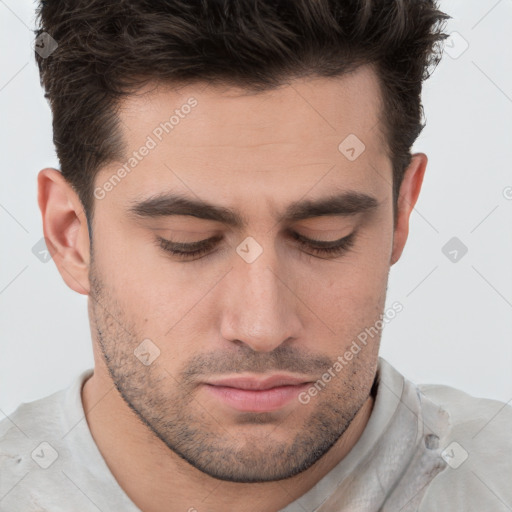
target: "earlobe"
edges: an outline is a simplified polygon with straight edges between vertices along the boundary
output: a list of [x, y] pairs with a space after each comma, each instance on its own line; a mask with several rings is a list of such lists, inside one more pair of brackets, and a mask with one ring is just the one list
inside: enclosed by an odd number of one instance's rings
[[40, 171], [38, 177], [38, 202], [42, 216], [44, 237], [49, 251], [63, 279], [70, 288], [80, 294], [88, 295], [90, 290], [88, 277], [89, 271], [90, 253], [88, 227], [85, 214], [81, 202], [73, 188], [65, 179], [60, 171], [51, 168], [47, 168]]
[[417, 153], [412, 156], [410, 164], [406, 170], [401, 184], [397, 207], [397, 220], [394, 231], [393, 246], [390, 265], [395, 264], [399, 259], [403, 251], [408, 237], [410, 216], [419, 196], [428, 160], [427, 156], [423, 153]]

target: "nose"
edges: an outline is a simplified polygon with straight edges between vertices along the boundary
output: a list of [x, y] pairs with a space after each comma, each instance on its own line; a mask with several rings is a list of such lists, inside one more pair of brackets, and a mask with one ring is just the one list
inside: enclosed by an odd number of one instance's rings
[[224, 300], [222, 306], [221, 334], [224, 339], [235, 342], [243, 342], [255, 351], [270, 352], [288, 339], [299, 337], [302, 327], [298, 313], [298, 309], [300, 302], [299, 297], [294, 293], [293, 286], [288, 275], [267, 250], [254, 262], [237, 261], [227, 277], [224, 292]]

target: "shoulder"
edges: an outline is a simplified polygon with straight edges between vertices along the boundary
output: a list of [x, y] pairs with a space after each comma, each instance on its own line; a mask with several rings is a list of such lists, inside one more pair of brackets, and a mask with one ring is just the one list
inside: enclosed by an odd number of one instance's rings
[[19, 404], [15, 411], [0, 420], [0, 442], [4, 445], [21, 443], [29, 439], [33, 441], [42, 438], [50, 438], [57, 437], [65, 431], [77, 420], [83, 416], [83, 408], [81, 400], [81, 390], [84, 383], [93, 373], [93, 369], [87, 369], [75, 376], [66, 388], [61, 389], [41, 398], [28, 402], [23, 402]]
[[44, 469], [53, 463], [56, 455], [53, 438], [59, 431], [54, 428], [57, 421], [56, 414], [56, 395], [51, 395], [32, 402], [20, 404], [15, 411], [4, 418], [0, 423], [0, 484], [1, 510], [17, 511], [37, 504], [36, 498], [31, 491], [27, 494], [27, 485], [32, 488], [38, 468]]
[[504, 511], [512, 509], [512, 425], [512, 408], [510, 404], [491, 399], [476, 397], [458, 389], [443, 385], [425, 384], [417, 386], [420, 393], [448, 412], [450, 419], [450, 428], [448, 436], [443, 440], [441, 455], [446, 463], [446, 468], [433, 481], [427, 492], [420, 508], [421, 512], [449, 509], [471, 511], [489, 510]]
[[61, 415], [64, 390], [34, 401], [20, 404], [15, 411], [8, 415], [0, 421], [0, 473], [4, 475], [15, 469], [23, 468], [30, 469], [34, 459], [31, 463], [32, 454], [44, 440], [48, 441], [58, 436], [62, 429]]
[[[80, 385], [92, 371], [88, 370], [75, 378], [73, 383], [67, 388], [33, 401], [21, 403], [11, 414], [5, 416], [0, 422], [0, 509], [15, 512], [42, 508], [42, 498], [53, 500], [52, 494], [66, 493], [69, 486], [61, 470], [64, 462], [70, 457], [71, 453], [67, 435], [73, 428], [83, 411], [80, 400]], [[52, 510], [62, 510], [53, 506]]]
[[458, 389], [445, 385], [423, 384], [418, 386], [419, 392], [449, 412], [452, 431], [459, 435], [476, 439], [481, 433], [483, 438], [491, 438], [512, 446], [512, 400], [507, 403], [492, 399], [476, 397]]

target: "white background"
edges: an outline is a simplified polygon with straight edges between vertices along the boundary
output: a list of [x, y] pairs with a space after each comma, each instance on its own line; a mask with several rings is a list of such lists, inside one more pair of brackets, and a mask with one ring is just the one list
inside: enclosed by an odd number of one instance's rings
[[[446, 31], [459, 33], [470, 46], [460, 55], [465, 41], [452, 37], [453, 45], [424, 87], [423, 100], [427, 125], [412, 149], [427, 153], [429, 162], [420, 199], [412, 215], [410, 236], [401, 260], [391, 269], [388, 304], [400, 301], [405, 309], [386, 327], [383, 334], [381, 354], [411, 380], [420, 383], [444, 383], [474, 395], [512, 401], [512, 199], [512, 181], [512, 0], [442, 0], [440, 8], [452, 16]], [[93, 365], [86, 297], [71, 291], [64, 283], [53, 262], [43, 263], [32, 254], [32, 247], [44, 236], [37, 201], [37, 171], [48, 166], [59, 167], [52, 143], [50, 111], [41, 87], [31, 45], [33, 38], [34, 4], [28, 0], [0, 0], [0, 40], [2, 49], [0, 71], [0, 131], [2, 182], [0, 189], [0, 306], [1, 322], [0, 355], [0, 420], [21, 402], [32, 401], [69, 385], [78, 373]], [[468, 253], [454, 264], [442, 253], [442, 247], [455, 235], [468, 247]]]

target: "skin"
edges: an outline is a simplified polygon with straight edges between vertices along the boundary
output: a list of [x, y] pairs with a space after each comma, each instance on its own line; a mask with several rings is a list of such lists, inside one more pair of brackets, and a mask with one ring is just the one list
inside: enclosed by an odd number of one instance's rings
[[[104, 199], [95, 201], [92, 254], [85, 216], [77, 195], [56, 169], [42, 169], [38, 179], [43, 226], [60, 274], [71, 289], [87, 296], [95, 363], [94, 375], [83, 385], [82, 398], [90, 431], [115, 478], [135, 504], [144, 511], [277, 511], [301, 496], [342, 460], [358, 440], [370, 416], [374, 400], [370, 392], [376, 373], [380, 336], [375, 336], [307, 405], [295, 400], [278, 410], [265, 413], [242, 413], [212, 397], [203, 384], [207, 379], [237, 375], [258, 376], [281, 372], [315, 382], [349, 347], [358, 334], [376, 323], [384, 311], [389, 268], [399, 259], [407, 239], [410, 215], [419, 194], [428, 158], [423, 153], [414, 154], [401, 185], [397, 221], [393, 226], [392, 170], [378, 122], [380, 91], [372, 68], [362, 67], [352, 74], [333, 79], [315, 78], [296, 80], [279, 89], [256, 95], [232, 88], [192, 83], [177, 90], [161, 86], [123, 100], [120, 116], [129, 154], [141, 146], [152, 131], [192, 95], [199, 103]], [[241, 231], [215, 221], [179, 216], [136, 220], [126, 213], [130, 202], [163, 191], [177, 192], [241, 212], [248, 222]], [[325, 197], [334, 191], [359, 191], [373, 196], [380, 202], [376, 210], [351, 216], [318, 216], [288, 224], [276, 220], [292, 201]], [[186, 263], [165, 252], [155, 242], [155, 235], [183, 242], [199, 241], [218, 234], [223, 237], [211, 254]], [[333, 257], [317, 257], [285, 235], [288, 229], [316, 240], [336, 240], [357, 230], [355, 243], [346, 253]], [[367, 148], [355, 161], [349, 161], [337, 147], [350, 132], [357, 135]], [[134, 357], [134, 349], [145, 339], [150, 339], [161, 353], [148, 367]], [[250, 235], [264, 250], [253, 263], [247, 263], [235, 250]], [[125, 162], [115, 162], [101, 169], [94, 183], [100, 186]]]

